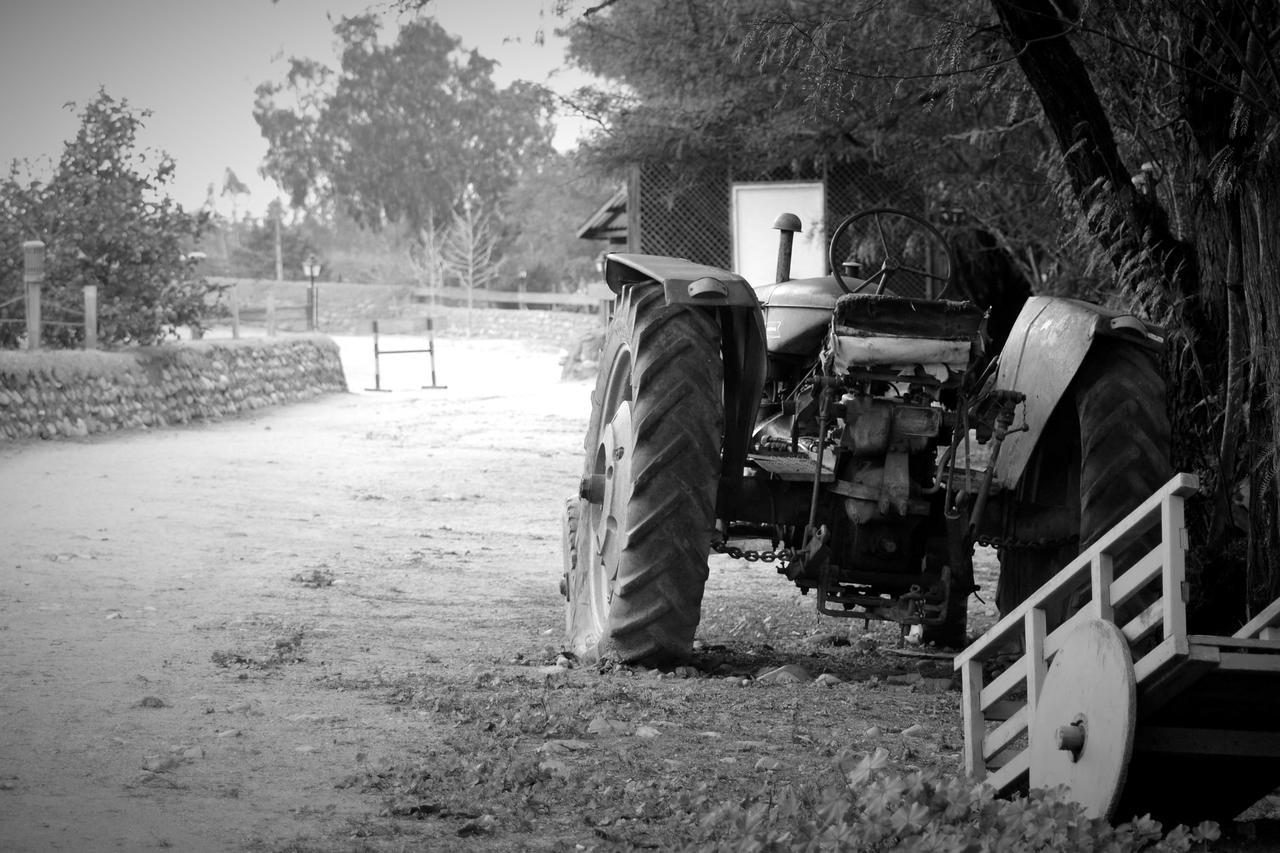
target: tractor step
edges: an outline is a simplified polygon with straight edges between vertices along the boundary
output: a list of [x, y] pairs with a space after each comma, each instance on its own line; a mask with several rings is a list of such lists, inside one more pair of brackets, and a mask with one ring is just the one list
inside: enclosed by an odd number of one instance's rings
[[[812, 481], [815, 470], [815, 460], [806, 454], [752, 453], [747, 461], [775, 478], [786, 481]], [[821, 475], [821, 482], [834, 482], [835, 472], [831, 462], [824, 460]]]

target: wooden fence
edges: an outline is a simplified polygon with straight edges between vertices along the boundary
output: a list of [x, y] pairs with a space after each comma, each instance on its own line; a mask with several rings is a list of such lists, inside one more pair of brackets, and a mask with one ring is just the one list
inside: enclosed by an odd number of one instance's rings
[[[45, 326], [84, 327], [83, 343], [85, 349], [96, 349], [98, 345], [98, 288], [96, 284], [85, 285], [82, 289], [83, 311], [81, 320], [65, 321], [44, 319], [42, 313], [43, 286], [46, 280], [46, 246], [42, 241], [32, 240], [23, 242], [23, 268], [24, 292], [20, 296], [0, 304], [0, 308], [25, 301], [24, 319], [20, 320], [0, 320], [7, 323], [20, 323], [24, 325], [29, 349], [40, 350], [42, 343], [42, 331]], [[65, 317], [74, 315], [80, 310], [76, 306], [54, 305]]]
[[568, 293], [501, 291], [480, 288], [469, 291], [463, 288], [418, 287], [412, 291], [412, 300], [417, 303], [427, 303], [440, 302], [460, 304], [478, 304], [502, 306], [514, 305], [521, 309], [529, 306], [588, 307], [599, 309], [602, 303], [612, 303], [614, 296], [604, 283], [591, 284], [586, 293]]
[[[281, 316], [302, 318], [308, 331], [319, 328], [320, 290], [325, 287], [336, 286], [359, 288], [368, 285], [360, 285], [288, 281], [274, 282], [261, 280], [209, 276], [208, 282], [226, 287], [233, 338], [240, 338], [242, 323], [265, 324], [268, 336], [274, 336]], [[611, 316], [613, 294], [604, 283], [595, 283], [584, 293], [561, 293], [502, 291], [484, 289], [442, 288], [419, 287], [409, 291], [410, 302], [421, 305], [512, 306], [518, 309], [533, 307], [556, 309], [588, 309], [600, 315], [606, 326]], [[2, 321], [23, 323], [26, 327], [29, 349], [41, 348], [41, 330], [44, 325], [84, 325], [84, 348], [97, 349], [97, 286], [89, 285], [84, 288], [84, 320], [73, 324], [41, 320], [41, 292], [45, 277], [45, 245], [38, 241], [24, 242], [24, 271], [25, 293], [7, 304], [25, 301], [26, 308], [24, 320]], [[241, 284], [268, 288], [262, 305], [245, 306], [241, 292]], [[305, 302], [280, 304], [276, 294], [276, 289], [293, 294], [305, 292]]]
[[[324, 296], [326, 291], [349, 297], [364, 288], [383, 291], [392, 286], [341, 282], [319, 282], [312, 288], [309, 282], [209, 277], [209, 281], [226, 287], [233, 336], [238, 337], [241, 324], [261, 324], [266, 326], [268, 335], [274, 335], [277, 322], [283, 314], [308, 318], [308, 329], [319, 328], [319, 306], [323, 301], [333, 306], [337, 300]], [[429, 310], [429, 306], [498, 307], [518, 310], [532, 308], [556, 310], [585, 310], [599, 314], [606, 325], [611, 316], [614, 295], [604, 283], [594, 283], [583, 293], [520, 292], [479, 289], [417, 287], [411, 288], [393, 287], [403, 297], [406, 293], [410, 303]], [[280, 298], [294, 298], [305, 290], [307, 304], [280, 304]], [[247, 299], [242, 289], [259, 292]], [[255, 302], [251, 308], [246, 301]]]

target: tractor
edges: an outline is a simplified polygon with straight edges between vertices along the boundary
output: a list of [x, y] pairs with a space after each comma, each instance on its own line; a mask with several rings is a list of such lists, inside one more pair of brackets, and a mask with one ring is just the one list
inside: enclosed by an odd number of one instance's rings
[[999, 341], [989, 331], [989, 310], [961, 290], [952, 248], [932, 223], [907, 212], [879, 207], [854, 213], [835, 227], [827, 247], [828, 275], [791, 279], [791, 253], [800, 220], [786, 213], [773, 226], [780, 232], [776, 281], [754, 287], [735, 273], [677, 258], [639, 254], [610, 254], [603, 272], [616, 298], [591, 401], [582, 478], [563, 515], [566, 645], [578, 658], [658, 666], [678, 663], [690, 656], [712, 551], [775, 568], [829, 616], [894, 621], [923, 642], [958, 648], [966, 642], [968, 598], [976, 592], [972, 556], [976, 544], [996, 547], [1001, 561], [997, 604], [1007, 611], [1169, 479], [1169, 426], [1159, 361], [1163, 332], [1135, 316], [1073, 299], [1033, 295]]

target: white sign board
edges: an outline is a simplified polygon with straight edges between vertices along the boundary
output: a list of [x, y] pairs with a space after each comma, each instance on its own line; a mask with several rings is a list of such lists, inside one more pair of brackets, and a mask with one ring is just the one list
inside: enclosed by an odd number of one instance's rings
[[794, 236], [791, 271], [792, 279], [827, 275], [825, 212], [825, 191], [823, 182], [764, 182], [760, 183], [734, 183], [731, 189], [731, 209], [734, 270], [753, 285], [769, 284], [776, 280], [779, 233], [771, 227], [782, 213], [792, 213], [800, 218], [802, 230]]

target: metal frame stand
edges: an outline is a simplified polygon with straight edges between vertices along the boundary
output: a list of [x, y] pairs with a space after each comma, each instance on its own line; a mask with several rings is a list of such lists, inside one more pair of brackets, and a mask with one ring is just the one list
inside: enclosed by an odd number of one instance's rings
[[426, 328], [428, 339], [428, 347], [424, 349], [408, 349], [386, 350], [380, 348], [380, 333], [378, 320], [373, 320], [373, 335], [375, 366], [375, 386], [364, 390], [379, 392], [389, 392], [393, 389], [385, 389], [381, 387], [380, 368], [380, 359], [382, 355], [393, 354], [406, 354], [427, 353], [430, 357], [431, 384], [420, 387], [425, 390], [434, 390], [447, 389], [448, 385], [441, 385], [437, 383], [434, 350], [433, 320], [429, 315], [426, 319]]

